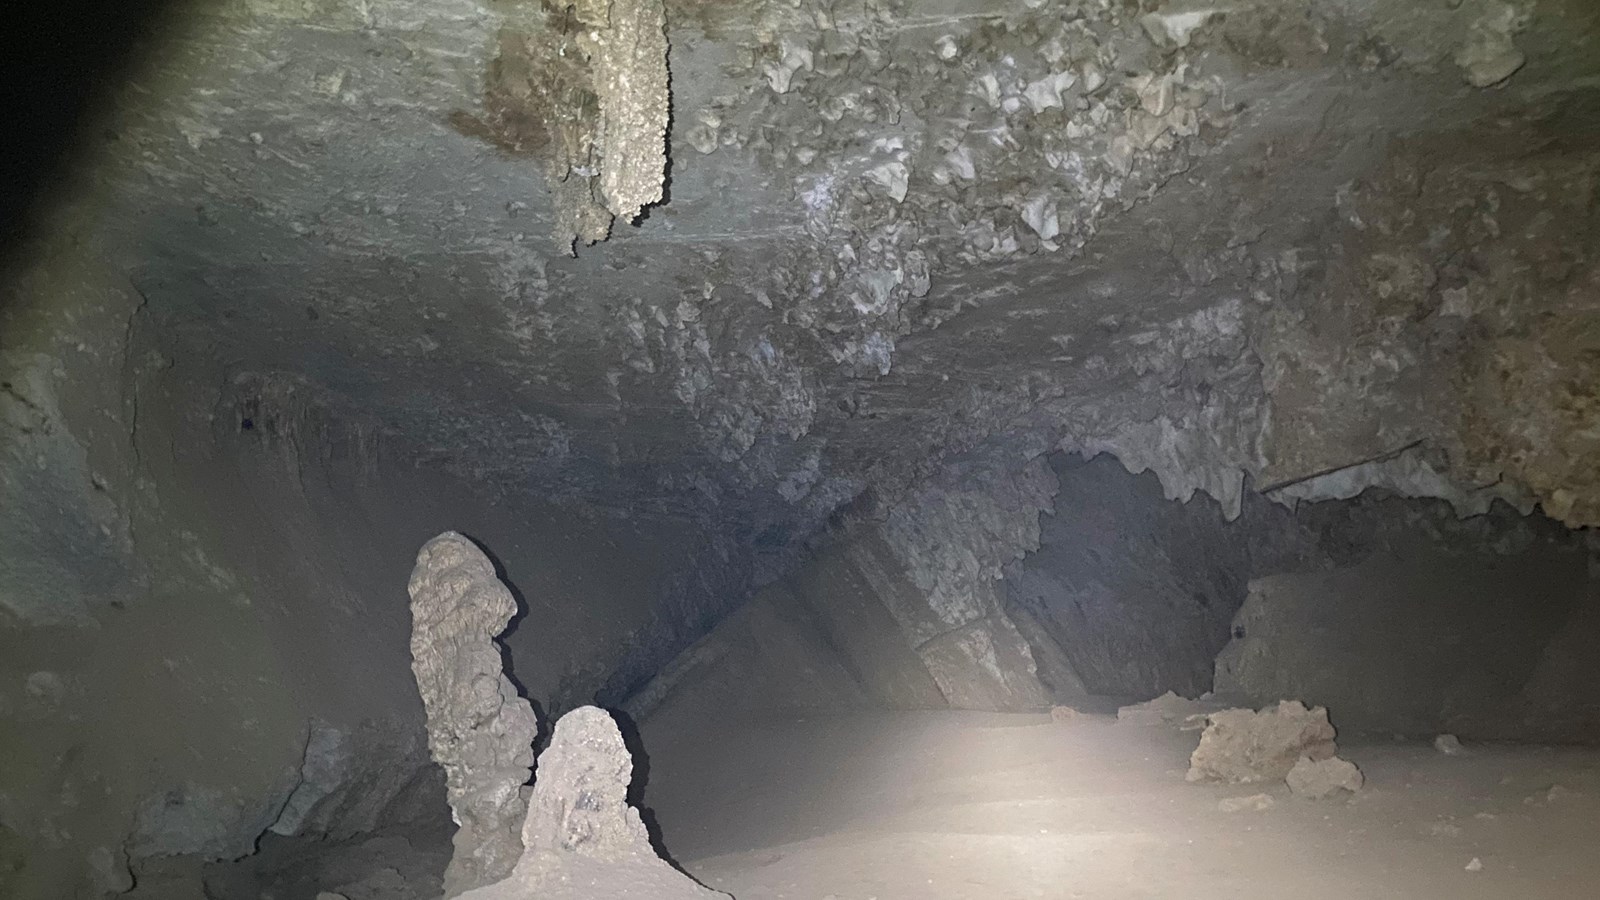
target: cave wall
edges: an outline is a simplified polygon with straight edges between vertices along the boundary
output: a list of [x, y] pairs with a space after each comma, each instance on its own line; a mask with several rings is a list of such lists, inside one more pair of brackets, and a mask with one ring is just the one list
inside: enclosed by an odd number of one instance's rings
[[1233, 624], [1233, 637], [1215, 661], [1215, 690], [1260, 704], [1288, 696], [1329, 707], [1340, 728], [1374, 733], [1425, 736], [1448, 732], [1470, 739], [1577, 742], [1600, 740], [1600, 669], [1589, 650], [1600, 637], [1600, 566], [1592, 533], [1572, 533], [1539, 515], [1524, 518], [1503, 506], [1467, 520], [1456, 520], [1428, 502], [1366, 498], [1350, 510], [1329, 502], [1302, 513], [1330, 549], [1326, 566], [1255, 577]]
[[1245, 598], [1247, 582], [1258, 561], [1295, 553], [1304, 538], [1296, 532], [1290, 512], [1253, 496], [1242, 500], [1247, 513], [1230, 522], [1220, 504], [1202, 493], [1185, 504], [1168, 500], [1154, 472], [1132, 475], [1109, 453], [1086, 460], [1069, 453], [1049, 457], [1060, 483], [1053, 514], [1040, 517], [1040, 548], [1010, 568], [1004, 584], [1008, 602], [1042, 627], [1035, 643], [1055, 643], [1088, 693], [1146, 699], [1170, 690], [1191, 697], [1210, 689], [1214, 657], [1228, 641], [1231, 620]]
[[129, 281], [86, 250], [39, 248], [35, 265], [10, 285], [0, 309], [0, 722], [0, 896], [24, 898], [94, 897], [125, 886], [145, 859], [183, 853], [218, 859], [250, 853], [262, 832], [338, 836], [446, 811], [423, 741], [421, 710], [409, 667], [407, 579], [417, 547], [440, 530], [457, 529], [479, 541], [500, 561], [526, 607], [507, 641], [512, 673], [535, 701], [551, 714], [629, 688], [702, 633], [742, 591], [743, 559], [679, 521], [598, 514], [575, 505], [487, 490], [439, 467], [424, 466], [359, 410], [333, 404], [304, 378], [237, 370], [182, 350], [181, 326], [152, 311]]
[[1451, 731], [1465, 737], [1519, 740], [1595, 740], [1600, 673], [1582, 648], [1599, 639], [1600, 572], [1593, 534], [1497, 502], [1466, 518], [1449, 502], [1370, 490], [1347, 499], [1282, 505], [1250, 491], [1233, 521], [1206, 495], [1181, 504], [1167, 499], [1152, 472], [1130, 475], [1113, 456], [1052, 458], [1060, 484], [1052, 513], [1041, 517], [1039, 548], [1007, 568], [1005, 583], [1013, 619], [1040, 623], [1029, 635], [1035, 658], [1063, 660], [1089, 693], [1143, 699], [1170, 690], [1189, 697], [1210, 691], [1258, 706], [1289, 697], [1329, 706], [1339, 726], [1358, 731], [1423, 735]]
[[1006, 609], [1000, 578], [1005, 567], [1039, 542], [1039, 510], [1048, 509], [1056, 489], [1055, 475], [1043, 456], [1019, 466], [976, 462], [944, 468], [901, 500], [868, 506], [843, 517], [812, 554], [677, 659], [626, 703], [630, 713], [640, 718], [663, 714], [694, 717], [730, 710], [763, 713], [801, 709], [881, 708], [1042, 709], [1053, 701], [1051, 657], [1042, 670], [1024, 630], [1033, 623], [1016, 621]]

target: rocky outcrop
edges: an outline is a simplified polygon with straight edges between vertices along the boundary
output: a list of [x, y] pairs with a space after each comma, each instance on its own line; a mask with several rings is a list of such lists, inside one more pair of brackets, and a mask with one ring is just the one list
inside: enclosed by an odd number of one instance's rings
[[1596, 549], [1585, 539], [1539, 516], [1520, 517], [1504, 509], [1463, 521], [1411, 503], [1353, 504], [1349, 516], [1327, 504], [1298, 519], [1318, 529], [1330, 563], [1251, 579], [1246, 599], [1233, 619], [1231, 638], [1215, 659], [1214, 690], [1258, 706], [1288, 696], [1340, 711], [1341, 728], [1427, 738], [1445, 732], [1476, 740], [1584, 741], [1600, 729], [1600, 718], [1590, 699], [1595, 668], [1588, 650], [1600, 636], [1600, 618], [1590, 612], [1600, 583]]
[[1006, 565], [1039, 546], [1040, 512], [1049, 510], [1058, 481], [1043, 456], [1015, 468], [998, 465], [945, 473], [888, 510], [884, 521], [852, 539], [850, 553], [900, 627], [952, 707], [984, 709], [1046, 708], [1051, 698], [1041, 683], [1030, 646], [1004, 609], [1001, 581]]
[[1116, 719], [1119, 724], [1171, 727], [1183, 731], [1203, 730], [1209, 723], [1209, 716], [1224, 709], [1224, 705], [1214, 700], [1185, 698], [1169, 691], [1159, 697], [1137, 704], [1123, 706], [1118, 709]]
[[[1023, 632], [1038, 634], [1038, 624], [1005, 603], [1001, 580], [1007, 565], [1038, 546], [1041, 510], [1048, 510], [1057, 481], [1044, 457], [1038, 457], [1015, 469], [994, 466], [932, 481], [877, 516], [863, 516], [784, 581], [757, 594], [747, 613], [734, 616], [682, 655], [628, 703], [634, 715], [649, 715], [662, 703], [703, 711], [728, 710], [843, 708], [867, 703], [896, 708], [1047, 710], [1054, 700], [1083, 695], [1072, 669], [1047, 642], [1036, 643]], [[1042, 667], [1035, 647], [1046, 650]]]
[[527, 808], [523, 791], [532, 765], [537, 723], [532, 709], [506, 677], [496, 640], [518, 608], [513, 595], [497, 578], [492, 562], [469, 539], [447, 531], [422, 546], [409, 584], [413, 622], [411, 644], [414, 673], [427, 715], [428, 745], [433, 759], [444, 769], [450, 806], [458, 829], [454, 837], [454, 853], [444, 878], [447, 897], [503, 878], [512, 870], [523, 849], [518, 833]]
[[[420, 456], [512, 491], [692, 517], [791, 548], [862, 491], [903, 485], [990, 439], [1007, 462], [1045, 447], [1113, 451], [1181, 498], [1203, 489], [1234, 513], [1247, 480], [1284, 488], [1424, 445], [1449, 456], [1418, 491], [1521, 485], [1573, 523], [1593, 521], [1596, 486], [1579, 460], [1593, 452], [1592, 333], [1581, 327], [1594, 274], [1579, 262], [1592, 248], [1593, 56], [1581, 50], [1597, 23], [1585, 0], [1522, 2], [1231, 3], [1009, 3], [966, 16], [920, 0], [713, 3], [414, 1], [367, 6], [242, 0], [174, 35], [97, 150], [82, 213], [56, 230], [115, 257], [146, 260], [138, 278], [150, 318], [207, 353], [309, 375], [414, 439]], [[225, 327], [188, 272], [207, 276], [284, 340], [263, 360], [247, 329]], [[662, 197], [670, 147], [670, 199], [634, 231], [575, 262], [561, 256]], [[1369, 134], [1422, 136], [1349, 151]], [[320, 361], [355, 354], [337, 379]]]
[[612, 717], [596, 707], [580, 707], [558, 720], [549, 746], [539, 757], [536, 781], [521, 832], [524, 853], [507, 880], [461, 894], [461, 900], [598, 900], [704, 900], [726, 896], [703, 888], [657, 856], [639, 812], [626, 802], [633, 769], [632, 758]]
[[1198, 746], [1191, 756], [1187, 778], [1189, 782], [1216, 781], [1238, 784], [1283, 780], [1302, 758], [1318, 761], [1332, 758], [1336, 751], [1335, 732], [1323, 707], [1308, 708], [1298, 701], [1286, 700], [1258, 712], [1248, 709], [1229, 709], [1211, 714]]

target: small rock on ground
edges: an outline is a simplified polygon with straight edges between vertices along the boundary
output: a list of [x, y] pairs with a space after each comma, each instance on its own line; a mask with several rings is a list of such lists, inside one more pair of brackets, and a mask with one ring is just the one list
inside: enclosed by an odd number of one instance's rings
[[1285, 780], [1294, 795], [1311, 799], [1321, 799], [1339, 792], [1355, 793], [1364, 785], [1364, 778], [1359, 770], [1353, 763], [1335, 756], [1320, 761], [1302, 757], [1286, 775]]
[[1283, 779], [1302, 757], [1315, 761], [1333, 757], [1336, 751], [1334, 730], [1328, 720], [1327, 711], [1323, 707], [1308, 708], [1298, 701], [1286, 700], [1258, 712], [1245, 708], [1229, 709], [1211, 714], [1198, 746], [1191, 756], [1187, 780], [1235, 783], [1269, 782]]
[[1444, 755], [1453, 756], [1463, 755], [1465, 750], [1459, 739], [1454, 734], [1441, 734], [1435, 738], [1433, 745], [1436, 750]]
[[1226, 798], [1218, 802], [1219, 811], [1230, 813], [1245, 811], [1264, 811], [1274, 806], [1276, 802], [1272, 796], [1264, 793], [1258, 793], [1252, 795]]

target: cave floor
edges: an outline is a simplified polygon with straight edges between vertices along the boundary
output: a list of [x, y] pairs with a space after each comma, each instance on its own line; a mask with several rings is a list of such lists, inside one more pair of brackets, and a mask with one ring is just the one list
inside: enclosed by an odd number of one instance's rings
[[[650, 722], [642, 735], [650, 756], [645, 795], [675, 862], [704, 883], [743, 900], [881, 900], [957, 898], [1340, 898], [1600, 898], [1600, 858], [1593, 841], [1600, 818], [1600, 749], [1477, 745], [1461, 756], [1446, 756], [1419, 742], [1341, 742], [1341, 754], [1362, 767], [1369, 786], [1352, 800], [1314, 802], [1291, 797], [1285, 787], [1190, 785], [1182, 777], [1198, 734], [1092, 716], [1057, 723], [1042, 715], [926, 712], [714, 723]], [[1276, 802], [1264, 811], [1223, 812], [1218, 802], [1266, 790]]]

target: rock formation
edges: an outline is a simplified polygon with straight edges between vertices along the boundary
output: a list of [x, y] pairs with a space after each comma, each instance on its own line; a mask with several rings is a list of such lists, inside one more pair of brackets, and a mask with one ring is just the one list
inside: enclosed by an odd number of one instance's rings
[[429, 751], [446, 775], [449, 801], [458, 830], [454, 838], [454, 852], [445, 876], [446, 897], [505, 878], [523, 850], [517, 831], [526, 811], [524, 789], [532, 763], [537, 724], [534, 713], [505, 676], [497, 638], [518, 608], [510, 591], [497, 579], [492, 562], [469, 540], [451, 531], [431, 539], [420, 551], [409, 584], [413, 622], [411, 645], [414, 675], [426, 710]]
[[1336, 756], [1335, 732], [1323, 707], [1308, 708], [1298, 700], [1286, 700], [1262, 710], [1228, 709], [1210, 714], [1186, 777], [1189, 782], [1218, 781], [1232, 784], [1286, 781], [1292, 794], [1309, 799], [1322, 799], [1337, 793], [1353, 793], [1363, 787], [1364, 777], [1354, 764]]
[[1137, 704], [1120, 707], [1116, 716], [1118, 723], [1175, 727], [1183, 731], [1201, 730], [1207, 726], [1209, 716], [1220, 710], [1221, 704], [1214, 701], [1184, 698], [1169, 690], [1159, 697]]
[[1364, 785], [1364, 776], [1352, 762], [1336, 757], [1315, 761], [1302, 756], [1284, 778], [1293, 795], [1310, 799], [1321, 799], [1337, 793], [1355, 793]]
[[1300, 701], [1286, 700], [1258, 712], [1247, 709], [1231, 709], [1213, 713], [1197, 747], [1191, 757], [1191, 766], [1186, 776], [1189, 781], [1219, 781], [1229, 783], [1252, 783], [1284, 779], [1302, 757], [1317, 761], [1332, 758], [1336, 751], [1334, 730], [1328, 720], [1326, 708], [1318, 707], [1307, 709]]
[[700, 887], [656, 856], [640, 814], [626, 802], [633, 762], [614, 721], [603, 710], [585, 706], [566, 714], [557, 724], [549, 748], [541, 755], [532, 795], [526, 790], [537, 723], [532, 709], [506, 677], [496, 640], [517, 608], [515, 601], [482, 551], [458, 533], [445, 532], [422, 546], [409, 584], [413, 615], [412, 664], [427, 713], [429, 752], [446, 773], [449, 801], [458, 828], [444, 882], [446, 896], [486, 900], [634, 898], [661, 900], [720, 896]]
[[725, 896], [699, 886], [656, 855], [638, 811], [628, 805], [626, 796], [632, 773], [632, 759], [610, 714], [594, 707], [581, 707], [563, 716], [556, 725], [550, 746], [540, 757], [535, 785], [521, 834], [525, 852], [508, 879], [461, 895], [461, 900], [630, 900], [693, 900]]

